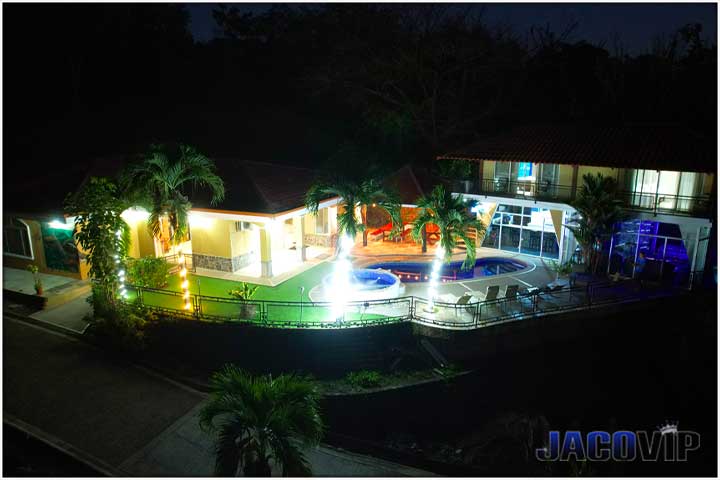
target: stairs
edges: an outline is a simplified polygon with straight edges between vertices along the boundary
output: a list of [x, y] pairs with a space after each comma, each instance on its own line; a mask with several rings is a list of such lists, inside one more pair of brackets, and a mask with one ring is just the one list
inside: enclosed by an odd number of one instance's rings
[[48, 298], [44, 308], [47, 309], [53, 308], [64, 304], [81, 296], [89, 296], [91, 293], [91, 286], [89, 281], [72, 281], [53, 288], [46, 291], [44, 296]]
[[[469, 228], [465, 231], [470, 240], [478, 247], [478, 233], [477, 229], [473, 228]], [[462, 251], [466, 251], [467, 247], [465, 241], [462, 239], [458, 239], [456, 248]]]

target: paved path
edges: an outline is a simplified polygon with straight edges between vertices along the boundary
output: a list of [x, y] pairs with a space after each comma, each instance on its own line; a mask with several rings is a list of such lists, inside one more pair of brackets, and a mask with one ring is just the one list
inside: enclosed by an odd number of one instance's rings
[[[4, 316], [3, 321], [4, 348], [3, 403], [4, 420], [19, 425], [81, 457], [121, 475], [150, 476], [207, 476], [212, 474], [214, 460], [211, 449], [212, 439], [198, 427], [196, 414], [206, 396], [198, 392], [134, 366], [107, 356], [101, 351], [74, 338]], [[426, 472], [368, 457], [349, 453], [323, 446], [306, 452], [316, 476], [428, 476]]]
[[5, 317], [3, 323], [4, 346], [3, 357], [3, 410], [17, 419], [62, 440], [112, 467], [116, 467], [204, 399], [200, 394], [157, 378], [130, 365], [113, 360], [96, 349], [77, 340]]
[[72, 331], [78, 333], [83, 333], [88, 326], [88, 322], [84, 320], [85, 315], [92, 313], [92, 307], [86, 300], [86, 296], [82, 296], [64, 304], [54, 308], [39, 311], [30, 315], [31, 318], [55, 325]]
[[[10, 290], [28, 294], [35, 294], [34, 285], [34, 277], [32, 273], [26, 270], [7, 267], [3, 267], [3, 288]], [[74, 278], [43, 273], [38, 273], [44, 288], [46, 290], [73, 282], [78, 282]]]
[[[125, 461], [121, 466], [122, 470], [136, 476], [213, 476], [214, 463], [212, 439], [198, 427], [197, 414], [201, 404], [175, 423], [142, 450]], [[312, 467], [313, 476], [349, 476], [372, 477], [408, 476], [432, 476], [428, 472], [365, 456], [344, 451], [323, 445], [306, 451], [305, 455]], [[280, 468], [273, 467], [273, 476], [280, 476]]]

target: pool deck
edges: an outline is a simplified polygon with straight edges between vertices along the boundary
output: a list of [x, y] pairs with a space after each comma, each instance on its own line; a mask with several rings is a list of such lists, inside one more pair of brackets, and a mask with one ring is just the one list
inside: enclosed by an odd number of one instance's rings
[[[509, 285], [519, 285], [520, 289], [531, 287], [541, 287], [555, 281], [556, 276], [552, 270], [550, 261], [527, 255], [480, 247], [476, 253], [476, 258], [496, 257], [510, 259], [517, 259], [528, 264], [529, 268], [516, 272], [453, 282], [442, 283], [438, 285], [438, 292], [442, 295], [462, 296], [465, 292], [485, 292], [488, 286], [500, 286], [501, 292]], [[431, 262], [435, 257], [434, 251], [423, 254], [386, 254], [382, 255], [372, 254], [362, 254], [363, 250], [356, 247], [353, 251], [353, 266], [358, 269], [380, 262]], [[428, 286], [426, 282], [405, 283], [405, 295], [411, 295], [426, 298]], [[462, 261], [465, 257], [464, 253], [457, 253], [452, 256], [452, 261]]]

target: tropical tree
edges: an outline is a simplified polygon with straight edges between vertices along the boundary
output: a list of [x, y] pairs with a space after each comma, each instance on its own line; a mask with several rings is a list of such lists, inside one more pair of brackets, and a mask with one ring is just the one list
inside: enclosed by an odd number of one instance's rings
[[583, 184], [577, 198], [571, 205], [576, 209], [577, 214], [566, 227], [571, 231], [582, 250], [583, 262], [589, 272], [595, 273], [599, 262], [603, 239], [612, 233], [613, 225], [623, 218], [622, 202], [617, 195], [617, 182], [612, 177], [608, 177], [599, 173], [583, 175]]
[[120, 215], [128, 207], [128, 203], [119, 195], [118, 187], [107, 178], [91, 177], [77, 192], [68, 196], [65, 201], [64, 210], [66, 215], [75, 217], [74, 237], [87, 257], [90, 266], [89, 273], [109, 302], [114, 303], [115, 293], [121, 283], [119, 273], [126, 260], [130, 243], [130, 228]]
[[281, 467], [284, 476], [311, 476], [311, 471], [301, 449], [317, 445], [322, 438], [324, 427], [319, 411], [319, 397], [313, 386], [308, 381], [293, 375], [267, 376], [254, 377], [233, 365], [228, 365], [211, 377], [211, 397], [199, 414], [201, 427], [216, 434], [216, 474], [222, 476], [235, 476], [239, 473], [249, 476], [271, 476], [271, 461]]
[[463, 270], [474, 267], [476, 255], [475, 242], [468, 236], [468, 229], [475, 228], [479, 235], [486, 228], [484, 224], [469, 213], [469, 209], [473, 206], [475, 202], [466, 202], [462, 195], [455, 196], [442, 185], [436, 185], [429, 196], [423, 196], [416, 201], [420, 210], [414, 222], [412, 234], [416, 241], [424, 241], [426, 227], [430, 224], [435, 224], [439, 229], [440, 238], [439, 242], [443, 252], [443, 258], [446, 263], [450, 261], [453, 251], [461, 240], [466, 245], [466, 256], [462, 266]]
[[128, 167], [121, 176], [121, 183], [129, 196], [138, 199], [138, 203], [147, 205], [149, 210], [148, 225], [153, 236], [157, 238], [161, 237], [161, 219], [166, 217], [169, 225], [170, 244], [177, 245], [188, 233], [188, 215], [191, 205], [186, 194], [188, 188], [203, 187], [209, 189], [211, 196], [211, 204], [216, 204], [224, 199], [225, 191], [223, 180], [215, 173], [215, 165], [211, 160], [191, 146], [180, 144], [176, 146], [158, 145], [151, 145], [149, 151], [142, 162]]
[[[395, 231], [401, 227], [400, 204], [394, 192], [388, 190], [375, 178], [356, 179], [341, 175], [331, 178], [320, 180], [311, 186], [306, 195], [306, 206], [311, 213], [317, 214], [321, 201], [335, 195], [342, 199], [342, 210], [338, 215], [338, 233], [341, 238], [346, 235], [354, 240], [358, 232], [363, 232], [363, 245], [367, 247], [367, 210], [370, 205], [378, 207], [389, 214]], [[356, 213], [356, 209], [360, 210], [360, 219], [358, 220]]]

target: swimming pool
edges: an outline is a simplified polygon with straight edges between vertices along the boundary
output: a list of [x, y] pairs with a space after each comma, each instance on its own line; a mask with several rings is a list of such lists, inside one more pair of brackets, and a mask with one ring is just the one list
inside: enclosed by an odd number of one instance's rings
[[[515, 272], [526, 269], [529, 265], [519, 260], [499, 257], [487, 257], [476, 260], [474, 269], [465, 271], [461, 270], [462, 262], [452, 262], [441, 267], [441, 276], [443, 281], [465, 280], [475, 278]], [[432, 262], [386, 262], [370, 265], [365, 268], [370, 269], [383, 269], [388, 270], [399, 277], [404, 282], [421, 282], [428, 281], [432, 266]]]

